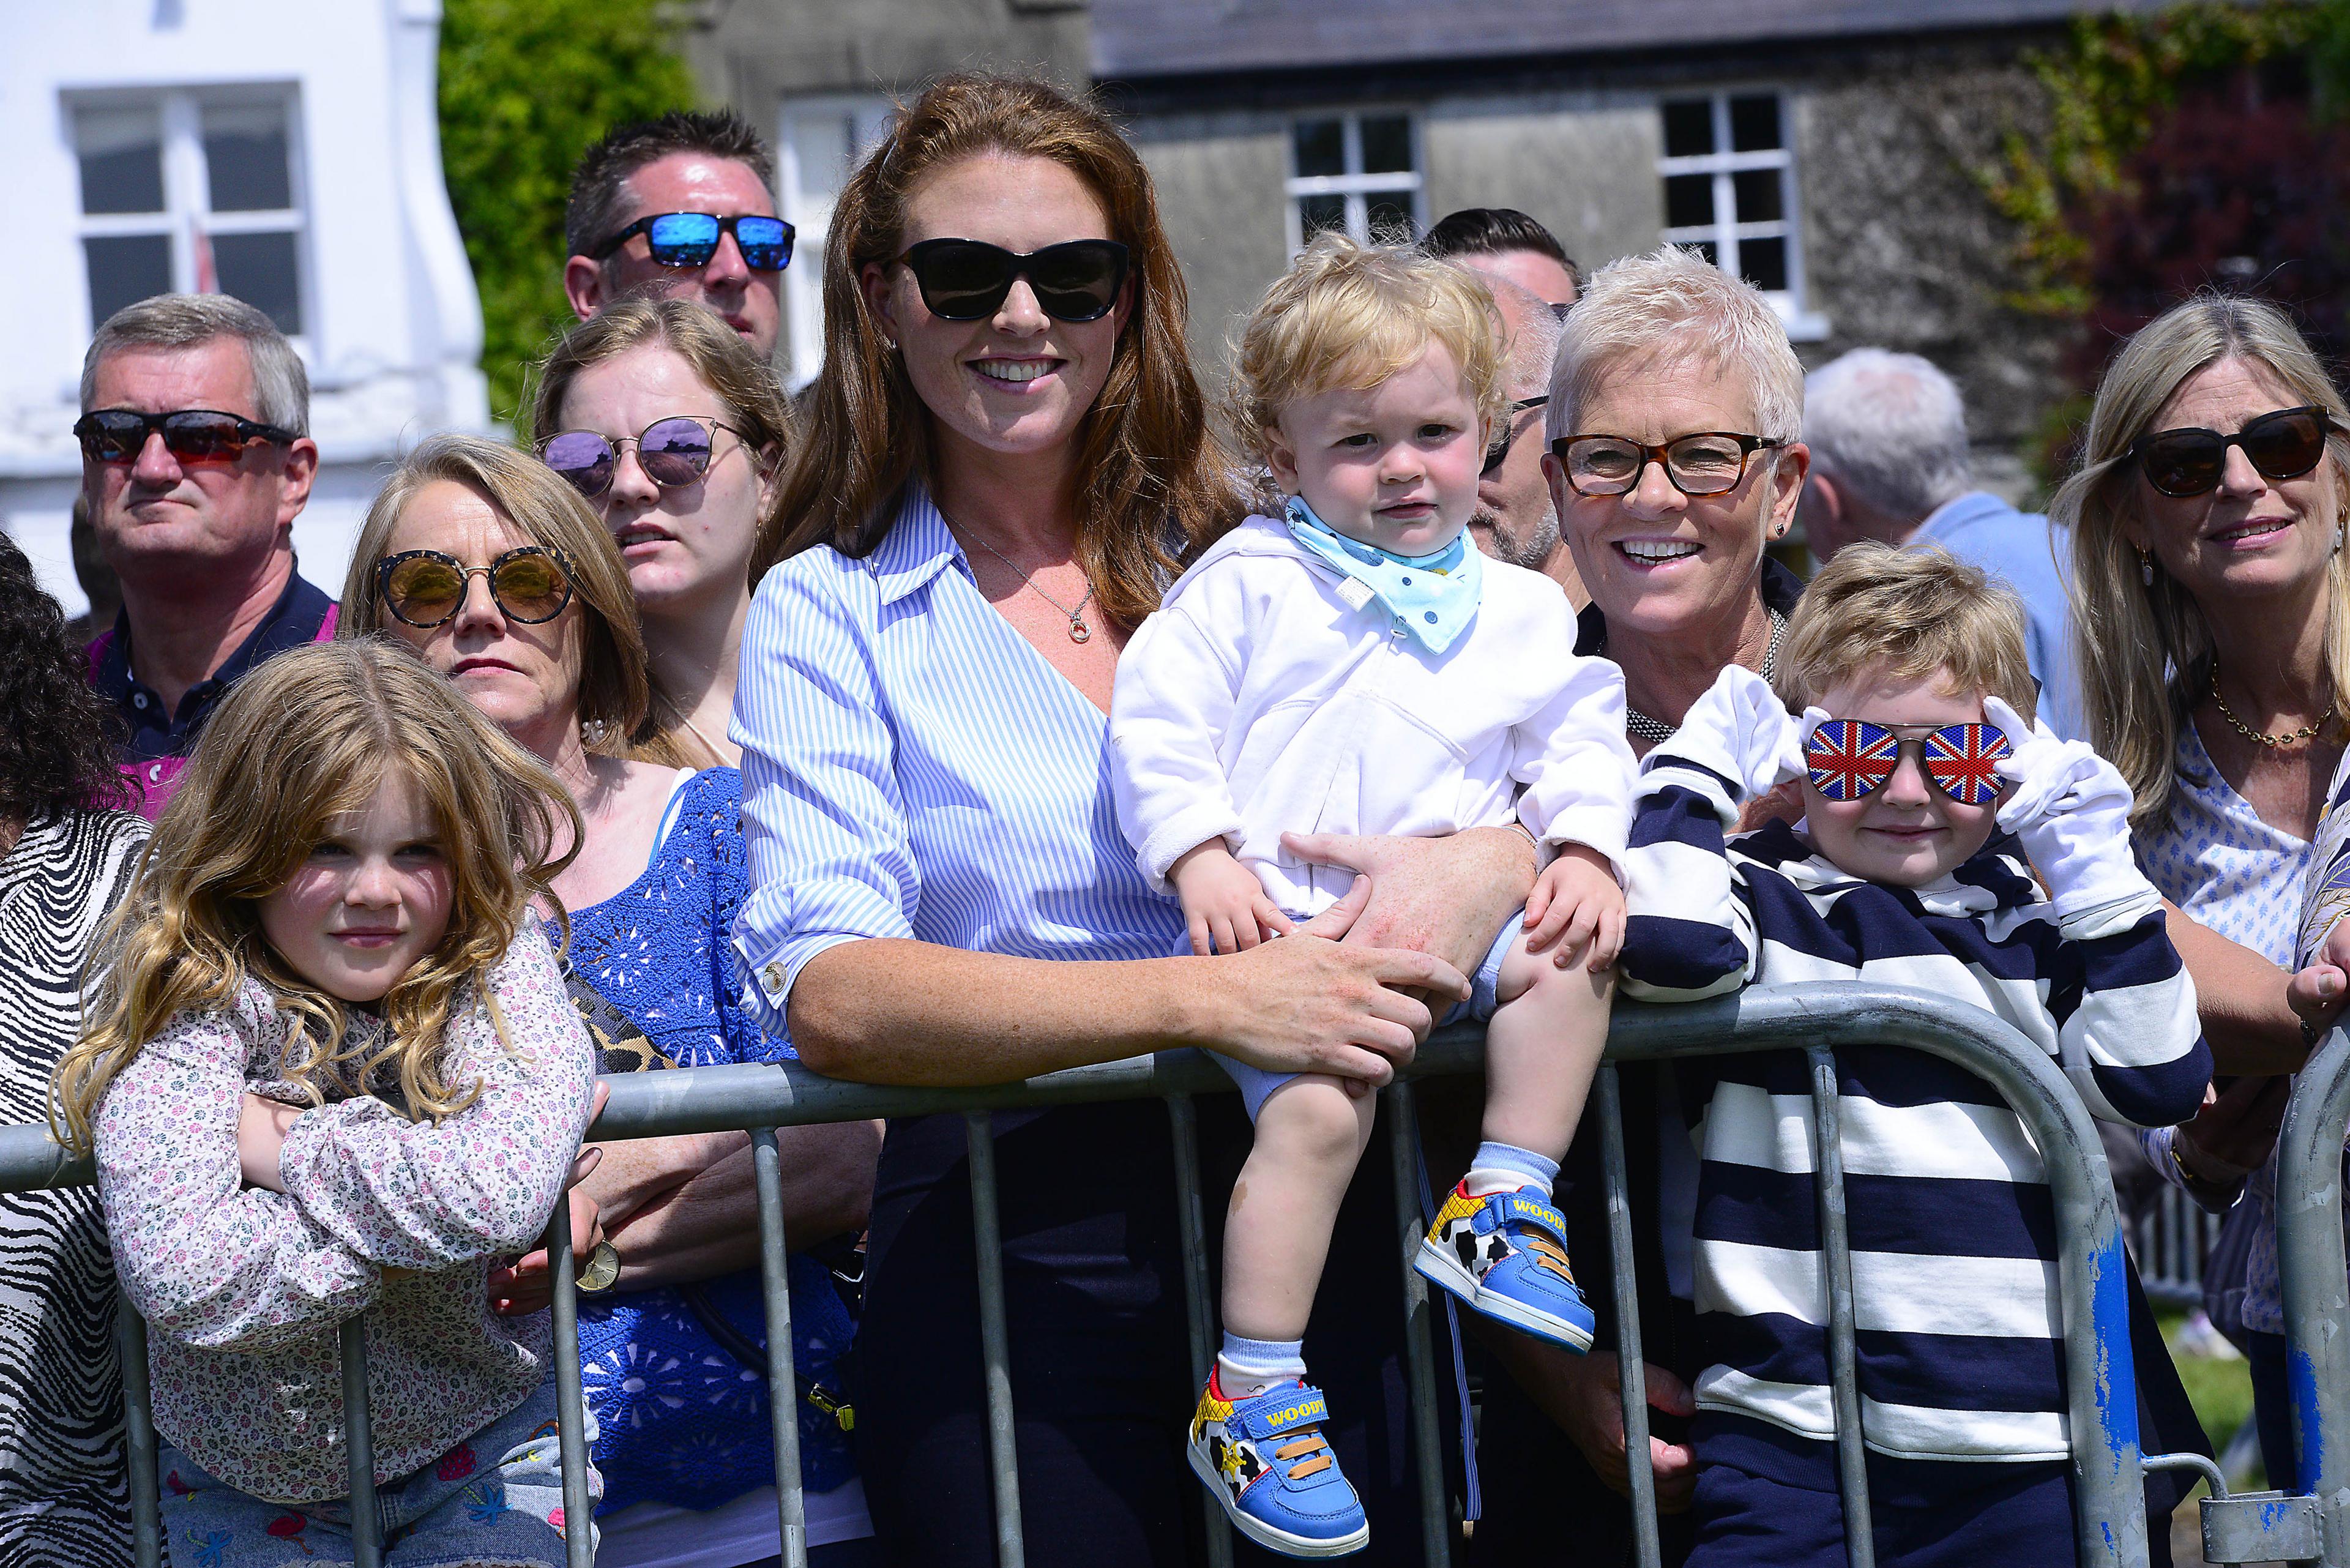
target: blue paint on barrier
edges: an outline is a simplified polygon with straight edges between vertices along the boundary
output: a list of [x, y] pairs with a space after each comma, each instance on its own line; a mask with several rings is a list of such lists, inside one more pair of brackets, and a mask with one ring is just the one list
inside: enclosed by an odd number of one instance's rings
[[2289, 1344], [2287, 1364], [2288, 1392], [2295, 1415], [2295, 1448], [2296, 1490], [2303, 1494], [2315, 1493], [2323, 1469], [2322, 1458], [2328, 1437], [2324, 1428], [2316, 1368], [2313, 1357], [2303, 1348]]
[[2098, 1375], [2095, 1395], [2103, 1423], [2108, 1462], [2117, 1469], [2139, 1449], [2140, 1432], [2134, 1361], [2130, 1345], [2128, 1272], [2117, 1229], [2090, 1257], [2094, 1321], [2092, 1327], [2096, 1339]]

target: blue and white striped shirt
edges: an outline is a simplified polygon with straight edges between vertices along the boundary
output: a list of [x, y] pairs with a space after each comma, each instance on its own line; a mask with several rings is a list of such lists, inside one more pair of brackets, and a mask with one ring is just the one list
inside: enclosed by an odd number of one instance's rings
[[1107, 758], [1107, 716], [1045, 661], [980, 594], [968, 562], [925, 492], [910, 485], [890, 530], [861, 560], [819, 546], [772, 569], [759, 586], [746, 625], [731, 737], [744, 750], [743, 824], [754, 889], [735, 924], [734, 940], [765, 1028], [783, 1034], [788, 991], [806, 963], [826, 949], [864, 938], [910, 938], [965, 950], [1062, 961], [1166, 957], [1184, 930], [1178, 905], [1147, 887], [1115, 817]]
[[[1724, 842], [1737, 805], [1722, 779], [1660, 750], [1648, 757], [1627, 858], [1629, 921], [1619, 969], [1626, 994], [1669, 1001], [1714, 994], [1746, 984], [1865, 980], [1917, 987], [1993, 1012], [2050, 1054], [2096, 1115], [2139, 1125], [2176, 1123], [2197, 1108], [2211, 1062], [2195, 1019], [2192, 983], [2168, 939], [2155, 892], [2059, 925], [2010, 840], [1997, 840], [1947, 877], [1915, 890], [1868, 883], [1842, 873], [1783, 823]], [[1959, 1067], [1915, 1050], [1869, 1045], [1835, 1048], [1852, 1254], [1860, 1391], [1867, 1446], [1884, 1453], [1930, 1459], [2061, 1459], [2066, 1456], [2054, 1211], [2042, 1159], [2019, 1118], [1991, 1086]], [[1702, 1157], [1695, 1228], [1697, 1304], [1708, 1366], [1695, 1384], [1699, 1407], [1755, 1417], [1822, 1442], [1834, 1436], [1807, 1071], [1799, 1052], [1772, 1052], [1679, 1064], [1679, 1091]]]

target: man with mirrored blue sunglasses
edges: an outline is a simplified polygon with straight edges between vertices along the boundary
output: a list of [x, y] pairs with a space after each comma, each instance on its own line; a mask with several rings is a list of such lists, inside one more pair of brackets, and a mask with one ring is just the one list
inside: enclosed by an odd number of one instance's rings
[[691, 299], [713, 310], [764, 358], [772, 358], [780, 331], [783, 268], [790, 256], [792, 230], [778, 219], [773, 193], [775, 168], [773, 151], [754, 127], [732, 111], [679, 112], [615, 128], [587, 151], [575, 172], [566, 220], [565, 293], [583, 321], [616, 300], [633, 297]]

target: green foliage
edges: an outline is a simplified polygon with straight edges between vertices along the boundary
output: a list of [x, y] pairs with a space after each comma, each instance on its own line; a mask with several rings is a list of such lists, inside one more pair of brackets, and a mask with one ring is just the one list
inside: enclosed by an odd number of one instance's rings
[[476, 280], [484, 317], [484, 369], [488, 376], [494, 417], [516, 421], [527, 367], [572, 317], [561, 289], [564, 214], [573, 167], [583, 151], [612, 126], [696, 104], [693, 77], [675, 48], [675, 27], [669, 0], [447, 0], [440, 39], [439, 104], [444, 171], [452, 202]]
[[2067, 317], [2085, 316], [2091, 302], [2086, 275], [2092, 247], [2080, 224], [2085, 210], [2122, 190], [2127, 161], [2147, 140], [2160, 113], [2176, 103], [2182, 88], [2281, 57], [2298, 56], [2309, 63], [2314, 97], [2324, 106], [2350, 104], [2350, 0], [2272, 0], [2251, 6], [2221, 0], [2195, 0], [2154, 14], [2080, 16], [2059, 48], [2030, 53], [2026, 61], [2048, 96], [2050, 115], [2043, 138], [2009, 130], [1997, 166], [1981, 171], [1981, 182], [1996, 208], [2017, 226], [2015, 255], [2021, 285], [2009, 302], [2033, 313]]

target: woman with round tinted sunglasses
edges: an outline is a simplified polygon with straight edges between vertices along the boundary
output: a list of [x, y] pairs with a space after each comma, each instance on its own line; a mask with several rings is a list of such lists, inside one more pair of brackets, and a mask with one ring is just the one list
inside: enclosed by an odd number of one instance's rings
[[[2342, 549], [2350, 481], [2350, 409], [2285, 312], [2260, 301], [2205, 295], [2171, 309], [2126, 343], [2106, 373], [2090, 421], [2082, 469], [2059, 490], [2050, 516], [2071, 528], [2076, 642], [2091, 742], [2131, 784], [2139, 859], [2175, 909], [2171, 933], [2196, 981], [2203, 1023], [2221, 1074], [2253, 1076], [2291, 1071], [2303, 1057], [2303, 1016], [2324, 1017], [2313, 976], [2293, 977], [2304, 887], [2324, 873], [2314, 836], [2335, 842], [2350, 826], [2324, 814], [2340, 791], [2350, 702], [2350, 556]], [[2182, 1127], [2147, 1135], [2151, 1163], [2206, 1206], [2223, 1210], [2249, 1184], [2251, 1199], [2230, 1221], [2252, 1228], [2243, 1306], [2263, 1449], [2273, 1474], [2290, 1467], [2273, 1226], [2272, 1097], [2229, 1093]]]
[[533, 416], [539, 457], [597, 510], [619, 546], [642, 625], [652, 683], [652, 729], [636, 738], [643, 754], [696, 767], [736, 763], [741, 754], [728, 737], [742, 633], [751, 597], [749, 562], [789, 440], [789, 410], [772, 375], [738, 336], [690, 301], [624, 301], [571, 329], [541, 369]]
[[[650, 699], [630, 582], [612, 538], [575, 489], [524, 452], [472, 438], [444, 435], [423, 443], [387, 483], [362, 527], [342, 626], [403, 640], [567, 783], [585, 826], [577, 857], [553, 883], [569, 918], [566, 982], [598, 1037], [604, 1072], [789, 1059], [792, 1047], [761, 1029], [733, 984], [712, 983], [747, 886], [737, 770], [657, 764], [630, 745]], [[730, 1538], [746, 1563], [774, 1554], [774, 1461], [763, 1365], [754, 1371], [704, 1323], [724, 1318], [733, 1345], [755, 1344], [764, 1325], [755, 1273], [757, 1225], [746, 1136], [719, 1134], [614, 1143], [580, 1190], [596, 1202], [620, 1271], [610, 1293], [582, 1299], [581, 1349], [588, 1397], [602, 1428], [594, 1456], [606, 1482], [599, 1560], [616, 1568], [676, 1560], [686, 1536], [722, 1553]], [[874, 1123], [785, 1130], [785, 1226], [796, 1251], [863, 1227], [879, 1137]], [[801, 1445], [813, 1563], [827, 1568], [828, 1546], [870, 1533], [843, 1428], [810, 1421]], [[854, 1329], [823, 1265], [797, 1251], [790, 1262], [795, 1366], [822, 1398], [842, 1385], [835, 1366]], [[517, 1314], [544, 1309], [548, 1281], [543, 1251], [491, 1277], [494, 1311]], [[726, 1521], [676, 1522], [676, 1510], [733, 1509]]]

